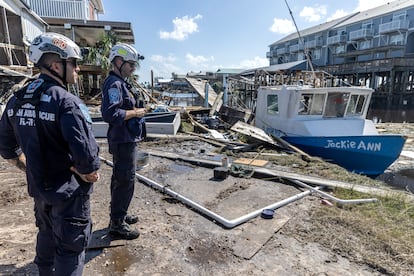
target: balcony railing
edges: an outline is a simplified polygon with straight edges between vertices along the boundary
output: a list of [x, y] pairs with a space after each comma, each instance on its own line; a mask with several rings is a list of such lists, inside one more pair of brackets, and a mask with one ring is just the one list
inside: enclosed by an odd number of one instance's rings
[[380, 34], [396, 32], [401, 31], [407, 31], [409, 26], [409, 20], [405, 19], [406, 20], [395, 20], [387, 23], [381, 24], [379, 26], [379, 32]]
[[276, 50], [277, 55], [282, 55], [286, 53], [286, 48], [281, 48]]
[[345, 35], [337, 35], [329, 37], [327, 39], [327, 44], [329, 45], [338, 44], [342, 44], [347, 42], [347, 36]]
[[44, 17], [60, 18], [69, 19], [73, 19], [88, 20], [87, 12], [84, 1], [74, 1], [66, 0], [68, 1], [56, 0], [26, 0], [31, 9], [36, 12], [39, 16]]
[[305, 42], [305, 46], [307, 49], [311, 49], [319, 47], [322, 47], [323, 45], [322, 40], [318, 39], [319, 40], [313, 40]]
[[293, 45], [289, 47], [289, 50], [291, 53], [298, 52], [301, 50], [305, 49], [304, 48], [303, 44], [295, 44], [297, 45]]
[[349, 39], [351, 40], [355, 40], [368, 39], [373, 37], [373, 31], [374, 30], [370, 29], [365, 28], [367, 29], [362, 29], [355, 31], [350, 32], [349, 35]]

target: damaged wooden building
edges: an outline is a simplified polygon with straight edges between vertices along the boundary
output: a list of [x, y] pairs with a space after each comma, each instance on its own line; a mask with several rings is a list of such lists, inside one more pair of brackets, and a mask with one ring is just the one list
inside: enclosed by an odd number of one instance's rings
[[94, 95], [100, 92], [101, 83], [106, 73], [98, 60], [90, 62], [87, 58], [88, 49], [95, 48], [97, 43], [109, 32], [120, 41], [131, 44], [135, 42], [131, 22], [99, 21], [97, 16], [104, 13], [104, 8], [101, 0], [64, 0], [0, 0], [0, 74], [1, 78], [0, 85], [0, 103], [4, 103], [10, 93], [11, 86], [35, 74], [35, 69], [28, 59], [27, 53], [28, 47], [33, 38], [45, 31], [60, 33], [70, 38], [80, 46], [84, 54], [84, 60], [80, 66], [81, 70], [77, 87], [69, 87], [72, 91], [87, 99], [89, 95]]

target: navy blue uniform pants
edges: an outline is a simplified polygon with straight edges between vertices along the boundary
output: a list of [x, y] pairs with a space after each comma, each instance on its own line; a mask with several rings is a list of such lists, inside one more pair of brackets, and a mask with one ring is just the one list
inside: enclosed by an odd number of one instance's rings
[[128, 209], [134, 193], [134, 189], [136, 165], [137, 144], [135, 143], [123, 143], [110, 145], [110, 150], [113, 156], [113, 172], [111, 180], [111, 205], [110, 216], [111, 220], [118, 219], [124, 219], [127, 214]]
[[64, 201], [54, 204], [50, 204], [39, 198], [35, 198], [35, 211], [36, 225], [39, 230], [37, 237], [36, 252], [36, 256], [34, 261], [38, 267], [40, 276], [47, 275], [65, 275], [78, 276], [82, 275], [85, 258], [85, 249], [91, 235], [92, 224], [90, 214], [90, 204], [89, 195], [76, 195]]

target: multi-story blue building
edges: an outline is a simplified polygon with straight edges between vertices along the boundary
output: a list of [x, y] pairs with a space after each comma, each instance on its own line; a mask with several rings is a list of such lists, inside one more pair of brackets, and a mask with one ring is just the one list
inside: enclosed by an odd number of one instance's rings
[[379, 118], [384, 121], [405, 121], [414, 122], [414, 0], [397, 0], [379, 7], [359, 12], [291, 34], [270, 45], [270, 50], [266, 55], [270, 62], [269, 66], [308, 59], [310, 59], [316, 69], [325, 71], [353, 85], [362, 85], [376, 89], [371, 103], [370, 116]]

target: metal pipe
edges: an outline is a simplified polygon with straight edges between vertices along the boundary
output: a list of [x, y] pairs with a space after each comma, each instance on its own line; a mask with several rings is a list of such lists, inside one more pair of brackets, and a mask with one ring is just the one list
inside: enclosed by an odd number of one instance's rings
[[[195, 209], [201, 213], [212, 219], [222, 225], [226, 228], [233, 228], [247, 221], [256, 217], [261, 214], [264, 209], [270, 209], [274, 210], [304, 197], [311, 194], [311, 190], [308, 190], [295, 195], [275, 203], [269, 205], [259, 209], [235, 219], [231, 220], [226, 219], [195, 202], [160, 184], [148, 178], [137, 173], [135, 173], [138, 179], [146, 184], [150, 187], [155, 188], [160, 191], [167, 194], [176, 199], [188, 206]], [[100, 159], [113, 168], [113, 163], [110, 161], [100, 157]], [[317, 188], [312, 188], [317, 190], [319, 187]]]
[[359, 199], [352, 199], [346, 200], [337, 198], [329, 194], [319, 190], [298, 180], [293, 179], [289, 179], [289, 180], [298, 185], [317, 193], [321, 194], [322, 196], [332, 200], [336, 202], [337, 203], [345, 205], [346, 204], [352, 204], [371, 203], [376, 202], [379, 200], [377, 198]]

